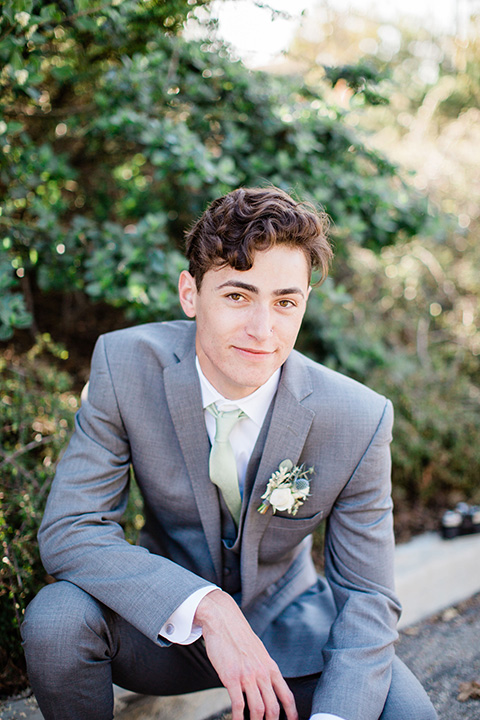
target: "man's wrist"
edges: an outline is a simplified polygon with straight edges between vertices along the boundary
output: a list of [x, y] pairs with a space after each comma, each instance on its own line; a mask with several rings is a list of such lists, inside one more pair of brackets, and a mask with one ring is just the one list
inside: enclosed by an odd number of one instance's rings
[[219, 588], [211, 588], [217, 592], [214, 592], [210, 598], [202, 598], [203, 602], [199, 601], [194, 618], [194, 623], [203, 628], [208, 629], [209, 627], [216, 628], [218, 616], [219, 602], [221, 606], [232, 604], [238, 607], [232, 597]]

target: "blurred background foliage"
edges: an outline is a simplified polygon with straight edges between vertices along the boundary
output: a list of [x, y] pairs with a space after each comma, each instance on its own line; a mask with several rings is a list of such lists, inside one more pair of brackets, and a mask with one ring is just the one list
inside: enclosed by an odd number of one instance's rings
[[20, 657], [18, 630], [26, 603], [45, 582], [45, 574], [40, 561], [36, 540], [36, 534], [58, 457], [73, 426], [73, 415], [78, 406], [78, 400], [72, 392], [72, 381], [68, 374], [58, 369], [66, 351], [54, 345], [49, 335], [43, 335], [31, 349], [18, 358], [10, 347], [0, 360], [1, 404], [1, 444], [0, 455], [1, 477], [0, 504], [0, 535], [2, 558], [0, 577], [0, 686], [4, 694], [18, 687], [18, 670], [16, 666]]
[[[0, 539], [3, 561], [0, 567], [0, 684], [6, 693], [19, 688], [22, 666], [18, 627], [26, 604], [45, 579], [34, 539], [57, 459], [71, 431], [93, 344], [99, 333], [134, 323], [181, 317], [176, 295], [184, 232], [212, 199], [238, 186], [274, 184], [324, 207], [331, 216], [336, 259], [331, 277], [312, 294], [298, 347], [322, 362], [351, 375], [391, 397], [396, 409], [393, 480], [398, 539], [437, 525], [439, 511], [461, 500], [479, 502], [480, 431], [478, 298], [480, 162], [480, 61], [477, 18], [472, 17], [466, 34], [434, 36], [410, 25], [392, 27], [374, 19], [322, 9], [298, 34], [283, 62], [263, 71], [251, 71], [220, 41], [208, 16], [209, 0], [66, 0], [49, 4], [38, 0], [4, 0], [0, 22], [0, 338], [2, 345], [0, 419]], [[125, 520], [127, 536], [134, 542], [141, 519], [141, 501], [135, 491]], [[201, 39], [188, 39], [183, 30], [188, 17], [203, 10]]]
[[[480, 15], [465, 16], [457, 32], [435, 35], [427, 29], [407, 23], [391, 24], [352, 12], [347, 15], [324, 8], [297, 34], [282, 69], [294, 68], [312, 86], [325, 89], [325, 98], [346, 110], [346, 123], [360, 133], [368, 149], [383, 152], [407, 174], [409, 186], [421, 193], [439, 224], [420, 228], [414, 238], [400, 239], [376, 252], [350, 243], [340, 274], [346, 297], [335, 313], [327, 312], [321, 325], [312, 324], [312, 335], [323, 341], [333, 334], [333, 347], [327, 342], [330, 363], [359, 377], [390, 397], [394, 402], [396, 419], [392, 449], [394, 493], [397, 536], [402, 539], [417, 528], [433, 526], [429, 510], [454, 505], [458, 500], [480, 501], [478, 486], [480, 455], [477, 442], [480, 421], [479, 360], [480, 351], [479, 302], [480, 157]], [[330, 323], [332, 318], [339, 322], [341, 329]]]

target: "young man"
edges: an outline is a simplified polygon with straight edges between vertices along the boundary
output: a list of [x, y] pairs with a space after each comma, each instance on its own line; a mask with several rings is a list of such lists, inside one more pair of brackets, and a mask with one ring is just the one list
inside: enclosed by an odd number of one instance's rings
[[[94, 353], [88, 396], [78, 414], [75, 433], [58, 468], [39, 536], [44, 567], [59, 581], [43, 589], [28, 608], [23, 630], [30, 680], [46, 720], [106, 720], [112, 718], [112, 682], [145, 694], [176, 694], [224, 684], [232, 700], [233, 718], [305, 720], [429, 720], [437, 717], [423, 689], [393, 653], [399, 607], [393, 588], [393, 545], [389, 447], [393, 412], [389, 402], [369, 389], [311, 361], [293, 350], [309, 294], [312, 268], [326, 272], [332, 254], [325, 236], [325, 218], [277, 189], [239, 189], [212, 203], [187, 236], [188, 270], [180, 274], [179, 291], [183, 311], [196, 322], [154, 323], [100, 337]], [[126, 543], [119, 523], [125, 508], [130, 464], [145, 500], [145, 524], [140, 547]], [[326, 519], [325, 580], [317, 578], [311, 559], [311, 533]]]

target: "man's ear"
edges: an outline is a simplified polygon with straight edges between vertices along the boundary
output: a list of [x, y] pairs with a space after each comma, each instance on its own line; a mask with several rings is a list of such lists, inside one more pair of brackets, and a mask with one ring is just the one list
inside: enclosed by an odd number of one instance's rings
[[196, 301], [197, 291], [195, 279], [193, 277], [186, 269], [180, 273], [178, 285], [179, 297], [182, 308], [188, 318], [194, 318], [196, 314]]

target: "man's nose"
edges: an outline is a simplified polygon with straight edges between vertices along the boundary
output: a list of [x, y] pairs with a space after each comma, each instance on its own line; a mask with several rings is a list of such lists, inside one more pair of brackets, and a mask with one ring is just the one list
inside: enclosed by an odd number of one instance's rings
[[273, 331], [273, 319], [269, 309], [257, 305], [250, 314], [248, 324], [246, 329], [248, 334], [259, 341], [264, 341], [272, 335]]

